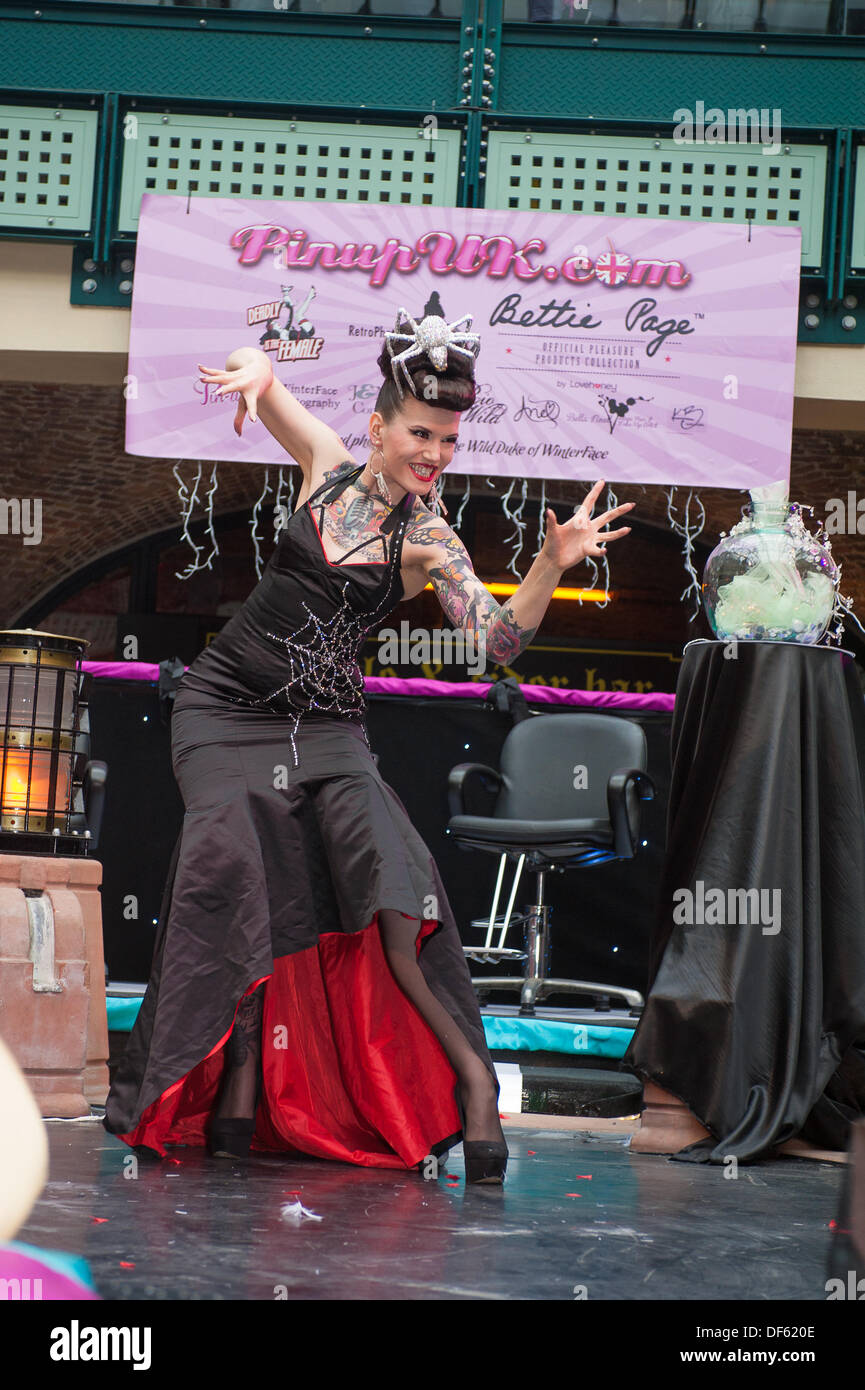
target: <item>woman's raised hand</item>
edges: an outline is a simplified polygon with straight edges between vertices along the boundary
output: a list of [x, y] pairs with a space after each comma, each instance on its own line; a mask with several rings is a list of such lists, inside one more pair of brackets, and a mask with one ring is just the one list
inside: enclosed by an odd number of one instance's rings
[[630, 531], [630, 527], [621, 528], [615, 531], [605, 531], [601, 528], [618, 516], [631, 510], [636, 503], [625, 503], [594, 518], [590, 514], [606, 482], [598, 481], [569, 521], [560, 525], [550, 507], [546, 512], [547, 529], [543, 548], [559, 569], [566, 570], [588, 556], [604, 556], [607, 542], [626, 536]]
[[242, 423], [247, 412], [252, 423], [257, 421], [256, 405], [259, 398], [269, 387], [274, 379], [270, 362], [264, 356], [232, 370], [213, 369], [197, 364], [202, 382], [211, 386], [219, 384], [214, 396], [239, 392], [240, 397], [233, 425], [239, 437], [242, 433]]

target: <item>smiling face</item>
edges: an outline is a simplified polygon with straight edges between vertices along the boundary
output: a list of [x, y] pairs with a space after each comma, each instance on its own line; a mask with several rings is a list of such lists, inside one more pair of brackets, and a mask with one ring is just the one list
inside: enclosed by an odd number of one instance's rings
[[388, 424], [377, 411], [370, 418], [370, 438], [381, 448], [382, 456], [375, 455], [376, 466], [383, 467], [387, 479], [405, 492], [425, 495], [451, 462], [458, 433], [460, 412], [435, 407], [407, 393], [402, 407]]

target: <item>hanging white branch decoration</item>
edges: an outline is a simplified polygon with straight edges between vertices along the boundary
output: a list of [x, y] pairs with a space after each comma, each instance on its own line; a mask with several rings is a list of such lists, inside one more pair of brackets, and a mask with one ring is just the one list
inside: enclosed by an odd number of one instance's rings
[[[610, 583], [609, 556], [605, 549], [601, 562], [604, 573], [603, 589], [605, 596], [604, 601], [598, 603], [598, 609], [604, 609], [610, 603]], [[614, 510], [618, 505], [618, 500], [612, 488], [607, 484], [607, 497], [605, 510]], [[591, 587], [596, 587], [598, 570], [595, 566], [595, 581]]]
[[[599, 573], [598, 566], [594, 557], [590, 556], [585, 556], [586, 562], [589, 566], [591, 571], [589, 582], [577, 590], [577, 600], [581, 607], [583, 603], [581, 591], [582, 587], [589, 589], [596, 589], [599, 584]], [[585, 481], [579, 481], [576, 485], [580, 490], [584, 488], [589, 492], [590, 488]], [[574, 512], [578, 509], [575, 505]]]
[[204, 547], [195, 543], [189, 533], [189, 520], [192, 516], [199, 490], [199, 483], [202, 479], [202, 464], [199, 463], [199, 470], [196, 474], [191, 497], [188, 487], [177, 470], [178, 464], [185, 460], [178, 459], [171, 471], [177, 479], [177, 493], [181, 507], [181, 520], [184, 527], [181, 537], [182, 541], [188, 541], [195, 553], [195, 559], [191, 560], [182, 574], [175, 570], [175, 577], [179, 580], [187, 580], [199, 567], [197, 560]]
[[458, 530], [461, 524], [463, 511], [470, 498], [471, 486], [471, 475], [466, 475], [466, 481], [465, 488], [453, 525], [453, 530]]
[[263, 574], [259, 544], [261, 539], [257, 531], [260, 509], [264, 499], [272, 489], [269, 483], [269, 468], [265, 468], [265, 472], [263, 489], [253, 508], [251, 524], [251, 531], [255, 552], [255, 564], [257, 579], [261, 580]]
[[178, 466], [184, 460], [178, 460], [173, 467], [173, 472], [178, 484], [178, 494], [181, 505], [182, 539], [187, 541], [196, 553], [184, 572], [174, 572], [179, 579], [188, 579], [195, 573], [204, 569], [211, 569], [214, 556], [219, 554], [218, 544], [214, 528], [214, 500], [218, 487], [218, 465], [214, 461], [211, 472], [210, 485], [207, 494], [206, 511], [207, 525], [205, 534], [210, 538], [211, 544], [210, 552], [205, 562], [199, 564], [199, 558], [204, 547], [194, 541], [189, 531], [189, 527], [198, 497], [198, 489], [202, 476], [202, 463], [198, 461], [194, 485], [191, 492], [178, 471]]
[[539, 519], [537, 541], [537, 547], [533, 555], [533, 559], [538, 556], [542, 548], [545, 539], [546, 519], [546, 480], [542, 478], [541, 494], [539, 512]]
[[280, 465], [278, 469], [278, 482], [275, 496], [273, 521], [274, 525], [274, 541], [278, 540], [279, 534], [283, 527], [287, 524], [288, 516], [288, 508], [282, 500], [282, 494], [285, 483], [284, 472], [284, 466]]
[[680, 601], [684, 601], [689, 594], [694, 593], [695, 608], [688, 621], [693, 622], [701, 610], [701, 601], [702, 597], [700, 581], [694, 567], [694, 542], [704, 529], [706, 518], [705, 508], [699, 496], [695, 499], [700, 509], [699, 524], [690, 520], [690, 506], [694, 491], [689, 490], [684, 509], [684, 519], [680, 522], [673, 514], [673, 495], [676, 489], [671, 487], [667, 496], [667, 517], [672, 529], [683, 538], [683, 552], [686, 572], [691, 580], [680, 595]]
[[[502, 508], [507, 519], [513, 522], [516, 528], [513, 534], [506, 538], [506, 544], [516, 539], [517, 544], [511, 559], [507, 567], [520, 581], [522, 577], [515, 567], [515, 562], [523, 547], [523, 532], [527, 524], [521, 520], [520, 514], [525, 501], [525, 492], [520, 507], [511, 512], [507, 506], [517, 480], [513, 478], [507, 491], [502, 498]], [[524, 489], [527, 483], [523, 480]]]
[[280, 533], [287, 524], [294, 511], [295, 489], [294, 475], [293, 471], [289, 472], [287, 485], [288, 489], [287, 500], [283, 498], [282, 492], [286, 482], [284, 474], [284, 465], [280, 465], [278, 469], [279, 478], [274, 503], [273, 523], [274, 527], [274, 543], [278, 542]]
[[[599, 571], [595, 558], [591, 556], [586, 556], [586, 562], [591, 568], [592, 572], [589, 581], [585, 587], [588, 589], [597, 589], [599, 586]], [[583, 600], [581, 595], [578, 590], [578, 601], [582, 607]]]
[[610, 603], [610, 582], [609, 559], [607, 554], [605, 553], [602, 559], [602, 565], [604, 573], [604, 577], [601, 586], [605, 594], [604, 601], [596, 603], [599, 609], [604, 609]]
[[[525, 476], [521, 481], [521, 499], [518, 505], [514, 510], [513, 517], [518, 529], [518, 545], [513, 557], [512, 563], [516, 563], [517, 558], [521, 552], [524, 544], [524, 533], [527, 528], [528, 523], [522, 519], [527, 497], [528, 482]], [[522, 578], [516, 570], [517, 577]]]
[[[599, 586], [599, 569], [595, 557], [591, 556], [586, 556], [586, 562], [590, 567], [591, 571], [591, 575], [588, 583], [585, 587], [589, 589], [597, 589]], [[581, 491], [584, 487], [587, 491], [590, 489], [585, 481], [581, 481], [578, 485]], [[582, 598], [578, 593], [578, 601], [582, 607], [583, 602]]]
[[213, 557], [219, 554], [218, 544], [214, 528], [214, 501], [218, 486], [218, 464], [214, 461], [211, 473], [210, 485], [207, 495], [206, 513], [207, 517], [207, 529], [206, 534], [210, 537], [212, 544], [211, 550], [204, 567], [211, 570]]
[[214, 555], [218, 555], [217, 543], [213, 528], [213, 497], [217, 490], [216, 462], [210, 477], [211, 487], [207, 497], [207, 531], [213, 543], [205, 564], [199, 564], [199, 556], [205, 546], [196, 544], [189, 533], [189, 528], [199, 493], [199, 483], [202, 479], [202, 461], [198, 460], [195, 481], [191, 492], [178, 471], [178, 464], [184, 463], [184, 459], [178, 459], [171, 471], [177, 479], [177, 490], [181, 511], [182, 530], [181, 539], [189, 542], [196, 554], [183, 572], [175, 570], [175, 577], [179, 580], [188, 580], [198, 570], [209, 570]]

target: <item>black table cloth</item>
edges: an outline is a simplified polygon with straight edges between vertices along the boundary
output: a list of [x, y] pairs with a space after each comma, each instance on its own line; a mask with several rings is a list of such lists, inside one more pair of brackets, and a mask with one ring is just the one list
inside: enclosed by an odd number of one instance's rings
[[671, 743], [672, 771], [665, 856], [644, 1012], [622, 1063], [681, 1099], [713, 1136], [680, 1151], [675, 1158], [721, 1164], [731, 1155], [743, 1162], [766, 1156], [794, 1136], [825, 1149], [845, 1149], [851, 1121], [865, 1113], [865, 706], [852, 654], [842, 649], [767, 642], [699, 641], [687, 644], [678, 682]]

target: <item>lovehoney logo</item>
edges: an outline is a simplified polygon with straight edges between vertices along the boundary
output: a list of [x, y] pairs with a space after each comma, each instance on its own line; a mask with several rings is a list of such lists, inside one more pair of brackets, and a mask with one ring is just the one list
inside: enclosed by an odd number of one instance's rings
[[402, 620], [399, 633], [393, 628], [381, 628], [378, 633], [379, 649], [378, 659], [381, 666], [405, 665], [456, 664], [465, 665], [472, 674], [481, 674], [486, 668], [486, 647], [484, 631], [468, 632], [462, 630], [410, 628], [409, 620]]
[[78, 1320], [72, 1320], [69, 1327], [58, 1326], [52, 1329], [49, 1353], [53, 1361], [133, 1361], [133, 1370], [145, 1370], [151, 1367], [151, 1328], [108, 1327], [80, 1326]]
[[22, 536], [24, 545], [40, 544], [42, 537], [42, 499], [0, 498], [0, 535], [12, 534]]
[[673, 891], [673, 922], [679, 925], [747, 925], [762, 924], [762, 935], [775, 935], [780, 931], [781, 893], [779, 889], [706, 888], [703, 880], [697, 880], [693, 891], [688, 888], [679, 888]]

